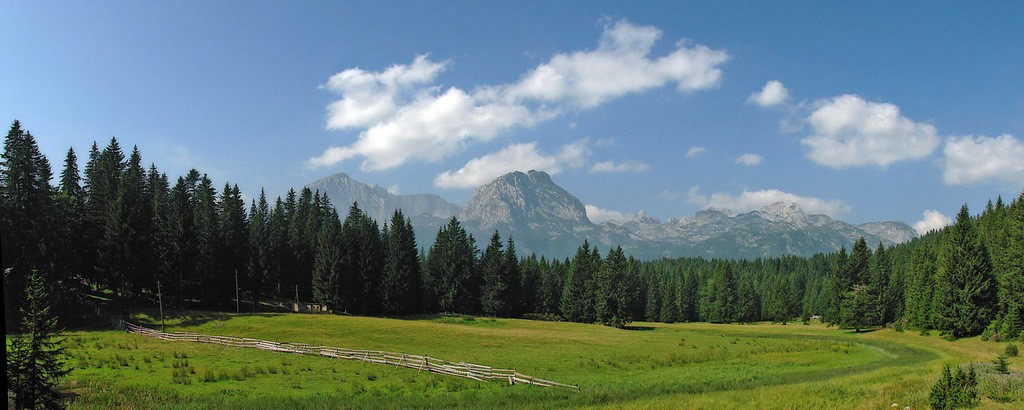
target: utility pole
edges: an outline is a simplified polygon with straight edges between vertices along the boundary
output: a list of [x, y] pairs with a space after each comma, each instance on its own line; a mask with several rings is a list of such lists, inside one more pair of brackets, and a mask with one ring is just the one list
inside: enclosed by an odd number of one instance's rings
[[240, 313], [239, 303], [240, 304], [239, 294], [238, 275], [237, 269], [235, 269], [235, 276], [236, 298], [236, 314]]
[[160, 310], [161, 330], [161, 332], [165, 332], [164, 317], [162, 301], [162, 296], [161, 285], [159, 280], [157, 280], [158, 290], [158, 298]]
[[295, 286], [295, 290], [296, 300], [295, 305], [296, 313], [301, 312], [301, 308], [299, 306], [299, 296], [297, 284]]

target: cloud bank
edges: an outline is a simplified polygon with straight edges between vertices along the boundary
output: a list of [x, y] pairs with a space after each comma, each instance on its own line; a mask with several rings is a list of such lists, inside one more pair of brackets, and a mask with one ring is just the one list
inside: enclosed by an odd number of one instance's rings
[[949, 138], [944, 148], [945, 161], [944, 182], [951, 185], [962, 185], [973, 184], [985, 181], [994, 181], [1012, 184], [1015, 189], [1024, 187], [1024, 142], [1017, 139], [1010, 135], [1004, 135], [995, 138], [985, 137], [975, 137]]
[[800, 141], [809, 149], [807, 156], [816, 163], [837, 169], [846, 167], [876, 165], [883, 168], [894, 162], [924, 158], [932, 154], [941, 142], [933, 125], [915, 122], [901, 115], [899, 108], [893, 104], [869, 102], [855, 95], [846, 94], [818, 102], [817, 108], [806, 118], [814, 133]]
[[433, 62], [425, 55], [417, 56], [409, 65], [394, 65], [380, 72], [368, 72], [358, 68], [351, 68], [334, 75], [321, 87], [341, 96], [327, 107], [327, 128], [337, 130], [357, 129], [359, 133], [357, 140], [349, 145], [331, 147], [307, 162], [311, 168], [330, 166], [349, 159], [362, 158], [361, 170], [383, 170], [398, 167], [411, 160], [438, 162], [477, 141], [487, 141], [504, 131], [519, 127], [526, 127], [555, 118], [570, 110], [586, 110], [627, 94], [641, 92], [674, 83], [677, 91], [688, 92], [713, 88], [720, 84], [722, 73], [719, 67], [729, 59], [727, 52], [680, 41], [669, 54], [658, 57], [649, 56], [654, 45], [663, 33], [653, 26], [637, 26], [622, 20], [606, 27], [595, 49], [555, 55], [549, 61], [525, 73], [514, 83], [481, 86], [471, 90], [436, 85], [437, 77], [452, 65], [449, 61]]
[[692, 187], [686, 194], [687, 202], [706, 208], [727, 209], [737, 212], [749, 212], [777, 202], [796, 203], [808, 214], [824, 214], [837, 219], [851, 210], [851, 206], [840, 200], [828, 200], [812, 197], [801, 196], [773, 189], [754, 191], [744, 191], [739, 195], [734, 195], [722, 192], [717, 192], [710, 195], [704, 195], [699, 192], [699, 187]]
[[582, 167], [591, 153], [586, 140], [581, 140], [570, 144], [562, 146], [556, 153], [549, 155], [542, 153], [538, 148], [536, 142], [510, 145], [500, 151], [470, 160], [461, 169], [454, 171], [447, 171], [437, 176], [433, 182], [436, 187], [448, 189], [455, 188], [474, 188], [487, 183], [500, 176], [513, 171], [542, 170], [552, 175], [560, 173], [564, 169]]
[[587, 217], [595, 224], [600, 224], [609, 221], [626, 221], [632, 218], [632, 216], [617, 211], [602, 209], [593, 205], [585, 205]]

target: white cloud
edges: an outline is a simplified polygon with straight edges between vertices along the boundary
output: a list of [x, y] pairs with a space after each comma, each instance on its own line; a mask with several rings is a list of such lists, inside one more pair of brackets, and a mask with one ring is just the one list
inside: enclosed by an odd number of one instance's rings
[[630, 161], [629, 162], [617, 163], [612, 161], [596, 162], [589, 170], [590, 173], [605, 172], [641, 172], [649, 170], [650, 166], [646, 163]]
[[695, 91], [717, 86], [721, 78], [721, 70], [717, 67], [729, 59], [727, 53], [700, 45], [688, 47], [685, 42], [677, 42], [675, 51], [665, 56], [653, 59], [648, 57], [653, 45], [661, 36], [661, 31], [653, 26], [636, 26], [623, 19], [610, 26], [606, 26], [597, 49], [557, 55], [526, 74], [515, 84], [508, 86], [507, 95], [516, 100], [532, 100], [546, 102], [568, 102], [580, 108], [590, 108], [620, 96], [663, 86], [674, 81], [679, 91]]
[[706, 151], [706, 148], [701, 146], [693, 146], [688, 149], [688, 150], [686, 154], [687, 157], [692, 158], [697, 156]]
[[360, 168], [367, 170], [380, 170], [398, 167], [411, 160], [438, 162], [476, 141], [488, 141], [500, 133], [518, 127], [527, 127], [554, 118], [571, 109], [588, 109], [618, 97], [675, 83], [680, 93], [717, 87], [721, 79], [720, 65], [729, 59], [725, 52], [683, 42], [677, 43], [673, 52], [661, 57], [649, 57], [653, 45], [661, 37], [661, 31], [651, 26], [637, 26], [622, 20], [605, 28], [596, 49], [556, 55], [547, 62], [524, 74], [514, 83], [477, 87], [469, 92], [455, 87], [445, 88], [435, 85], [438, 75], [450, 66], [449, 61], [435, 62], [420, 54], [409, 65], [394, 65], [380, 72], [368, 72], [354, 67], [333, 76], [321, 87], [342, 96], [327, 108], [327, 128], [336, 130], [361, 129], [356, 141], [350, 145], [330, 147], [319, 156], [309, 159], [308, 164], [312, 168], [329, 166], [358, 157], [364, 158]]
[[585, 205], [587, 217], [595, 224], [600, 224], [609, 221], [626, 221], [632, 218], [631, 216], [617, 211], [602, 209], [593, 205]]
[[995, 138], [985, 137], [976, 137], [948, 138], [944, 148], [945, 161], [944, 180], [946, 184], [971, 184], [986, 181], [999, 181], [1015, 184], [1014, 188], [1024, 187], [1024, 141], [1019, 140], [1010, 135], [1003, 135]]
[[800, 141], [809, 148], [808, 157], [816, 163], [834, 168], [870, 165], [885, 167], [894, 162], [928, 157], [940, 143], [935, 127], [929, 124], [915, 122], [901, 115], [899, 108], [893, 104], [868, 102], [855, 95], [846, 94], [819, 102], [817, 108], [806, 120], [813, 129], [813, 134]]
[[742, 164], [748, 166], [755, 166], [760, 165], [763, 159], [760, 155], [752, 153], [745, 153], [738, 157], [735, 161], [735, 163]]
[[782, 104], [784, 102], [788, 99], [788, 91], [782, 83], [776, 80], [771, 80], [765, 84], [761, 91], [752, 94], [747, 98], [747, 103], [753, 103], [763, 107], [770, 107]]
[[952, 224], [953, 220], [949, 217], [944, 215], [938, 211], [934, 210], [925, 210], [923, 213], [923, 219], [914, 224], [914, 228], [918, 233], [919, 235], [923, 235], [931, 231], [943, 228]]
[[387, 188], [387, 192], [393, 195], [399, 195], [401, 191], [400, 190], [400, 186], [397, 184], [393, 184]]
[[828, 200], [812, 197], [801, 196], [773, 189], [754, 191], [743, 191], [740, 195], [736, 196], [727, 193], [719, 192], [707, 196], [700, 194], [699, 187], [692, 187], [686, 194], [687, 202], [707, 208], [727, 209], [738, 212], [745, 212], [752, 211], [777, 202], [795, 203], [808, 214], [824, 214], [837, 219], [851, 210], [851, 206], [840, 200]]
[[554, 155], [546, 155], [540, 152], [536, 142], [509, 145], [500, 151], [470, 160], [460, 169], [456, 171], [447, 171], [437, 176], [434, 181], [434, 185], [440, 188], [473, 188], [487, 183], [500, 176], [513, 171], [541, 170], [551, 174], [556, 174], [567, 168], [578, 168], [584, 165], [590, 153], [586, 140], [582, 140], [563, 146]]

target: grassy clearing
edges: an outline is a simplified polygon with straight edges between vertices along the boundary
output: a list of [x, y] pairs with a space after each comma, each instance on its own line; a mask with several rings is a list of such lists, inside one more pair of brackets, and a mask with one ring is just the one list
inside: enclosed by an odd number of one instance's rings
[[[316, 315], [271, 314], [254, 316], [190, 313], [168, 320], [168, 331], [184, 330], [212, 334], [409, 353], [514, 369], [526, 374], [581, 386], [583, 393], [493, 382], [484, 383], [373, 364], [183, 342], [167, 342], [113, 331], [72, 333], [67, 343], [74, 371], [65, 383], [73, 398], [72, 407], [302, 408], [419, 407], [723, 407], [879, 408], [892, 405], [926, 408], [928, 392], [944, 363], [990, 363], [1005, 346], [975, 339], [948, 342], [935, 337], [886, 330], [857, 334], [816, 325], [736, 325], [636, 323], [638, 330], [622, 330], [593, 325], [502, 319], [457, 317], [394, 319]], [[987, 387], [1002, 403], [986, 397], [982, 404], [995, 407], [1019, 405], [1021, 383], [1019, 375], [993, 375]], [[1020, 358], [1011, 358], [1011, 370], [1020, 371]]]

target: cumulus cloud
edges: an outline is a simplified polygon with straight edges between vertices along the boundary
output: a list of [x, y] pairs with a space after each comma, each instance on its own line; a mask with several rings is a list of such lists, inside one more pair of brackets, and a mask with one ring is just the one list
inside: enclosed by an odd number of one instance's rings
[[776, 80], [771, 80], [765, 84], [761, 91], [752, 94], [747, 98], [747, 103], [752, 103], [764, 107], [771, 107], [779, 105], [783, 103], [788, 99], [789, 93], [785, 86], [780, 82]]
[[388, 193], [392, 194], [393, 195], [400, 195], [401, 189], [400, 191], [400, 186], [397, 184], [392, 184], [386, 189]]
[[692, 158], [697, 156], [706, 151], [706, 147], [698, 146], [693, 146], [688, 149], [686, 155], [688, 158]]
[[1012, 188], [1019, 188], [1024, 186], [1024, 141], [1019, 140], [1010, 135], [1004, 135], [995, 138], [985, 137], [976, 137], [948, 138], [944, 148], [945, 161], [944, 180], [946, 184], [972, 184], [985, 181], [999, 181], [1017, 185]]
[[749, 166], [755, 166], [760, 165], [762, 161], [762, 157], [760, 155], [752, 153], [745, 153], [738, 157], [735, 161], [735, 163], [744, 165]]
[[914, 229], [917, 231], [919, 235], [924, 235], [931, 231], [940, 229], [953, 224], [953, 220], [949, 217], [935, 210], [925, 210], [923, 213], [923, 218], [914, 224]]
[[380, 72], [368, 72], [358, 68], [351, 68], [334, 75], [321, 87], [341, 96], [327, 108], [327, 128], [339, 130], [360, 129], [357, 140], [349, 145], [331, 147], [307, 162], [310, 167], [324, 167], [358, 157], [364, 158], [360, 168], [367, 170], [382, 170], [398, 167], [411, 160], [438, 162], [474, 142], [490, 140], [500, 133], [518, 127], [527, 127], [557, 117], [570, 110], [585, 110], [622, 96], [674, 84], [681, 93], [717, 87], [721, 80], [720, 65], [729, 60], [726, 52], [684, 42], [677, 43], [672, 52], [660, 57], [650, 56], [653, 45], [661, 36], [661, 30], [651, 26], [637, 26], [622, 20], [605, 27], [596, 49], [557, 55], [523, 75], [514, 83], [481, 86], [469, 91], [454, 87], [445, 88], [436, 85], [437, 77], [452, 65], [449, 61], [433, 62], [424, 55], [417, 56], [409, 65], [394, 65]]
[[554, 154], [546, 155], [539, 150], [536, 142], [509, 145], [500, 151], [470, 160], [461, 169], [454, 171], [447, 171], [437, 176], [433, 182], [436, 187], [449, 189], [454, 188], [473, 188], [487, 183], [500, 176], [513, 171], [542, 170], [550, 174], [556, 174], [567, 168], [578, 168], [584, 165], [591, 152], [585, 140], [581, 140], [570, 144], [563, 146]]
[[650, 166], [646, 163], [633, 161], [618, 163], [612, 161], [596, 162], [589, 170], [590, 173], [606, 172], [643, 172], [649, 170]]
[[834, 168], [871, 165], [885, 167], [894, 162], [928, 157], [940, 143], [935, 127], [929, 124], [915, 122], [901, 115], [899, 108], [893, 104], [869, 102], [855, 95], [846, 94], [820, 102], [806, 120], [813, 129], [813, 134], [801, 140], [802, 144], [809, 148], [808, 157], [816, 163]]
[[609, 221], [626, 221], [632, 218], [631, 216], [617, 211], [602, 209], [593, 205], [585, 205], [587, 217], [595, 224], [600, 224]]
[[704, 195], [699, 192], [699, 187], [692, 187], [686, 194], [687, 202], [705, 208], [727, 209], [737, 212], [749, 212], [777, 202], [795, 203], [808, 214], [824, 214], [834, 218], [839, 218], [851, 210], [851, 206], [840, 200], [829, 200], [812, 197], [801, 196], [774, 189], [751, 191], [744, 190], [741, 194], [737, 195], [721, 192], [717, 192], [710, 195]]

